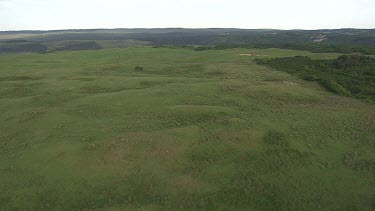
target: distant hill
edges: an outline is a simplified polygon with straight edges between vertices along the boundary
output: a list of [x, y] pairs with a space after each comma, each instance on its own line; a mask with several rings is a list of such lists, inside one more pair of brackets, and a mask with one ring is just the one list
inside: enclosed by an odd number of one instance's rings
[[[310, 30], [286, 30], [264, 29], [247, 29], [225, 28], [192, 29], [178, 28], [157, 28], [153, 29], [139, 28], [136, 29], [89, 29], [67, 30], [35, 31], [4, 31], [0, 32], [0, 43], [15, 42], [18, 40], [41, 43], [67, 41], [95, 42], [104, 41], [113, 41], [136, 40], [142, 42], [146, 42], [154, 46], [169, 45], [250, 45], [283, 48], [296, 48], [301, 49], [300, 45], [310, 45], [306, 50], [318, 48], [315, 46], [342, 46], [339, 48], [351, 49], [366, 48], [368, 49], [359, 51], [368, 53], [374, 51], [367, 48], [375, 48], [375, 29], [332, 29]], [[78, 46], [66, 46], [66, 50], [71, 49], [81, 48]], [[335, 48], [330, 47], [330, 52]], [[88, 48], [99, 48], [92, 46]]]

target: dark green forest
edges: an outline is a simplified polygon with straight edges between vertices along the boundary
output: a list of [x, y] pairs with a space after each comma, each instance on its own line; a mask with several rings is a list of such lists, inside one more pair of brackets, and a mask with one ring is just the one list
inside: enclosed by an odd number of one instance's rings
[[338, 95], [349, 96], [364, 100], [370, 102], [375, 102], [375, 59], [367, 56], [357, 55], [344, 55], [332, 60], [314, 60], [308, 57], [300, 56], [283, 58], [263, 59], [256, 59], [255, 61], [259, 64], [268, 66], [278, 70], [284, 71], [297, 76], [305, 80], [318, 82], [328, 90]]

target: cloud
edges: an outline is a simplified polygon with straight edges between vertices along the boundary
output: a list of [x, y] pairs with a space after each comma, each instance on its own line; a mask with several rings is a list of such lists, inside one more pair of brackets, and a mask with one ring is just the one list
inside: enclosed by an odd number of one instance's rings
[[111, 28], [122, 27], [126, 28], [141, 27], [227, 27], [250, 28], [280, 28], [284, 29], [297, 28], [311, 29], [316, 28], [337, 28], [345, 27], [375, 28], [375, 0], [316, 0], [312, 1], [302, 0], [231, 0], [230, 2], [223, 0], [160, 0], [156, 1], [146, 0], [20, 0], [0, 0], [0, 28], [15, 29], [48, 29], [71, 28]]

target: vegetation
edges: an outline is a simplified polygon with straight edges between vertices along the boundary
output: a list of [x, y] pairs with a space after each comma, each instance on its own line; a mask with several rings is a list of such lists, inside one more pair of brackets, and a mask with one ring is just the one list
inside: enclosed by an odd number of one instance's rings
[[375, 55], [375, 47], [363, 46], [340, 45], [313, 44], [256, 44], [258, 45], [254, 45], [254, 47], [259, 48], [280, 48], [284, 49], [303, 50], [308, 51], [316, 53], [332, 53], [334, 52], [347, 54], [354, 53], [360, 53], [368, 55]]
[[[47, 31], [30, 31], [8, 32], [0, 32], [0, 42], [16, 42], [20, 41], [35, 42], [47, 46], [49, 51], [58, 49], [69, 50], [102, 49], [98, 46], [105, 48], [122, 48], [136, 45], [139, 46], [149, 45], [156, 46], [182, 46], [184, 47], [201, 45], [194, 50], [200, 51], [213, 49], [220, 50], [231, 48], [247, 48], [251, 47], [262, 48], [277, 48], [299, 50], [304, 50], [317, 53], [349, 53], [358, 52], [364, 54], [371, 55], [375, 54], [375, 29], [362, 29], [316, 30], [305, 31], [303, 30], [271, 30], [229, 29], [188, 29], [176, 28], [174, 29], [116, 29], [106, 30], [102, 29], [92, 30], [69, 30]], [[34, 52], [32, 46], [23, 46], [28, 47], [27, 52]], [[13, 51], [15, 52], [25, 52], [24, 51]]]
[[133, 69], [135, 69], [135, 71], [143, 71], [145, 69], [143, 67], [137, 66]]
[[8, 41], [4, 43], [0, 43], [0, 53], [16, 53], [31, 52], [35, 52], [42, 53], [46, 51], [47, 49], [48, 48], [44, 45], [40, 43], [36, 42], [23, 41], [23, 40], [18, 41], [14, 40], [16, 41]]
[[371, 102], [375, 102], [375, 59], [370, 57], [358, 55], [344, 55], [332, 60], [312, 60], [311, 58], [299, 56], [287, 58], [261, 59], [256, 60], [258, 64], [261, 64], [296, 75], [306, 80], [313, 81], [317, 81], [330, 91], [336, 94], [347, 96], [351, 96]]
[[80, 42], [78, 43], [70, 44], [62, 47], [56, 48], [56, 51], [65, 51], [70, 50], [68, 51], [81, 50], [98, 50], [103, 48], [95, 42]]
[[[348, 74], [359, 75], [353, 77], [367, 84], [367, 69], [361, 69], [374, 61], [368, 58], [345, 57], [335, 60], [341, 54], [275, 49], [230, 49], [210, 51], [195, 51], [191, 49], [170, 48], [131, 47], [123, 49], [54, 52], [48, 53], [0, 54], [0, 210], [93, 210], [97, 209], [124, 210], [374, 210], [375, 170], [374, 120], [375, 105], [352, 98], [338, 96], [326, 91], [314, 83], [304, 81], [283, 71], [275, 71], [254, 62], [254, 58], [270, 58], [265, 63], [283, 65], [288, 60], [292, 71], [304, 66], [313, 67], [319, 63], [327, 70], [334, 71], [331, 76], [352, 95], [354, 91], [345, 83]], [[142, 65], [144, 71], [135, 71], [136, 65]], [[326, 77], [316, 70], [313, 76]], [[339, 71], [348, 71], [339, 75]]]
[[[355, 46], [332, 45], [309, 44], [257, 44], [253, 45], [245, 44], [220, 44], [222, 45], [208, 46], [201, 46], [193, 48], [197, 51], [212, 50], [220, 50], [238, 48], [245, 48], [249, 49], [256, 48], [264, 49], [271, 48], [278, 48], [285, 49], [302, 50], [307, 51], [315, 53], [342, 53], [346, 54], [355, 53], [360, 53], [368, 55], [375, 55], [375, 47]], [[185, 46], [180, 46], [183, 47]]]

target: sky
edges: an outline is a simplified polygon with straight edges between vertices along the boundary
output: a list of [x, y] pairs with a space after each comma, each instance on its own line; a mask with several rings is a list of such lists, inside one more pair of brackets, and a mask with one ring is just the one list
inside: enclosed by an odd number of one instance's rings
[[285, 29], [319, 29], [342, 28], [375, 28], [375, 0], [252, 0], [0, 0], [0, 31], [9, 30], [42, 30], [65, 29], [112, 28], [165, 28], [172, 27], [195, 28], [242, 28], [255, 29], [262, 28]]

